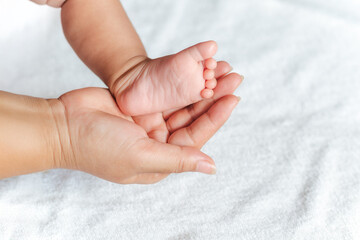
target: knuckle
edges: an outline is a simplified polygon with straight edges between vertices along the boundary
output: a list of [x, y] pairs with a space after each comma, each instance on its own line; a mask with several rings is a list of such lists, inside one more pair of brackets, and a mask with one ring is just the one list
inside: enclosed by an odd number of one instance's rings
[[173, 172], [177, 173], [180, 173], [184, 171], [186, 166], [186, 162], [184, 158], [183, 157], [180, 157], [177, 159], [177, 163], [175, 167], [175, 171]]

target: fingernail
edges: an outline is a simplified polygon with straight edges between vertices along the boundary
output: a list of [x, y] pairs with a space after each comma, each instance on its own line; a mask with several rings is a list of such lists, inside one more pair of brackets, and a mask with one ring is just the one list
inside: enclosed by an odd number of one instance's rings
[[244, 80], [244, 76], [242, 75], [240, 75], [241, 80]]
[[236, 96], [236, 98], [238, 99], [238, 103], [241, 99], [240, 96]]
[[230, 72], [233, 71], [233, 67], [231, 65], [230, 68]]
[[213, 165], [205, 161], [201, 161], [199, 162], [198, 162], [196, 167], [196, 171], [199, 172], [207, 174], [215, 174], [216, 172], [216, 167]]

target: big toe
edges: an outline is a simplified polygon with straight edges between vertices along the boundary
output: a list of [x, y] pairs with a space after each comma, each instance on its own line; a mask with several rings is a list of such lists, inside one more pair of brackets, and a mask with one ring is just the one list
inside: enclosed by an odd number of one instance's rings
[[203, 61], [203, 60], [211, 58], [216, 54], [217, 50], [217, 44], [216, 42], [211, 40], [211, 41], [202, 42], [188, 48], [182, 51], [189, 53], [192, 56], [194, 60], [199, 61]]

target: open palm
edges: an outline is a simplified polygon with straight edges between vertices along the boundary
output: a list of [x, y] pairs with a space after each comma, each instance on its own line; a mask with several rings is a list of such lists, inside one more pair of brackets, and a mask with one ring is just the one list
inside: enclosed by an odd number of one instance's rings
[[[142, 116], [132, 117], [136, 123], [144, 128], [150, 138], [154, 139], [160, 142], [166, 142], [171, 144], [175, 144], [179, 146], [188, 146], [195, 147], [199, 149], [211, 138], [226, 121], [239, 100], [235, 96], [231, 95], [242, 82], [243, 77], [235, 73], [228, 74], [231, 70], [231, 66], [226, 62], [220, 60], [215, 71], [215, 77], [218, 82], [217, 86], [214, 90], [214, 94], [213, 98], [200, 101], [180, 109], [176, 109], [160, 113], [156, 113]], [[162, 174], [157, 176], [158, 181], [165, 177], [169, 174]]]
[[66, 145], [70, 146], [63, 155], [70, 156], [64, 160], [63, 167], [81, 170], [113, 182], [122, 183], [153, 183], [165, 178], [168, 174], [176, 172], [193, 171], [208, 173], [214, 173], [214, 163], [212, 159], [200, 151], [201, 146], [217, 131], [228, 118], [239, 100], [231, 94], [241, 82], [241, 77], [235, 73], [224, 76], [230, 69], [227, 63], [219, 64], [217, 72], [219, 83], [215, 92], [214, 99], [199, 102], [182, 109], [131, 118], [121, 113], [109, 91], [101, 88], [91, 88], [76, 90], [63, 95], [59, 98], [63, 104], [68, 125], [69, 141]]

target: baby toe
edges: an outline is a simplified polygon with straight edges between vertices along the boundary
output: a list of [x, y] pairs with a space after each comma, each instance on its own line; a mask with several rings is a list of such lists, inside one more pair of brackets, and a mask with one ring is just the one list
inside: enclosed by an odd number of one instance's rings
[[215, 59], [211, 58], [207, 59], [205, 61], [205, 67], [208, 69], [212, 69], [212, 70], [216, 69], [217, 65], [217, 63]]
[[214, 70], [209, 69], [205, 69], [204, 73], [203, 75], [204, 79], [209, 80], [214, 78], [215, 77], [215, 73]]
[[213, 90], [209, 89], [203, 89], [201, 92], [201, 96], [204, 98], [209, 98], [213, 97], [214, 93]]
[[215, 88], [217, 84], [217, 80], [214, 78], [210, 80], [208, 80], [206, 81], [205, 86], [207, 89], [213, 89]]

